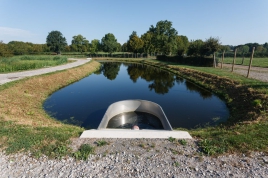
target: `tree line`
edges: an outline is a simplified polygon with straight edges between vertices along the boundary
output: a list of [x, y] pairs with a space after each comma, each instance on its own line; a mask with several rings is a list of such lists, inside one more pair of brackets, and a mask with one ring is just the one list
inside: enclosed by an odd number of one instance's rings
[[172, 27], [172, 22], [166, 20], [164, 21], [159, 21], [155, 26], [151, 25], [146, 33], [139, 36], [135, 30], [130, 35], [128, 40], [123, 44], [118, 43], [116, 37], [111, 33], [105, 34], [101, 40], [95, 39], [90, 41], [80, 34], [72, 37], [71, 45], [68, 45], [66, 39], [60, 31], [50, 31], [46, 39], [46, 44], [35, 44], [27, 42], [12, 41], [6, 44], [0, 41], [0, 56], [18, 55], [25, 54], [53, 52], [58, 54], [62, 52], [75, 52], [95, 54], [99, 52], [108, 52], [106, 53], [123, 52], [142, 53], [149, 54], [154, 53], [166, 55], [177, 55], [181, 56], [185, 55], [189, 56], [200, 57], [208, 56], [215, 52], [227, 52], [227, 53], [237, 49], [238, 55], [244, 56], [249, 54], [254, 46], [255, 48], [255, 53], [261, 57], [264, 56], [268, 57], [268, 42], [262, 45], [257, 43], [249, 43], [242, 45], [235, 46], [225, 45], [221, 45], [220, 40], [214, 37], [210, 37], [204, 41], [200, 39], [188, 41], [187, 36], [179, 35], [176, 29]]

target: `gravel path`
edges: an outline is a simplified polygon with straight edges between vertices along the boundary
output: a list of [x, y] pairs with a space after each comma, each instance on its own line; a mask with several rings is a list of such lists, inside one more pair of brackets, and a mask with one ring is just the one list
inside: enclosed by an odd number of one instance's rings
[[88, 177], [268, 177], [268, 156], [263, 153], [253, 153], [246, 155], [230, 155], [215, 157], [202, 156], [197, 145], [195, 140], [187, 140], [187, 145], [182, 145], [177, 141], [172, 143], [166, 139], [104, 139], [110, 144], [98, 148], [96, 144], [96, 139], [75, 139], [72, 144], [74, 151], [80, 144], [87, 143], [95, 147], [95, 154], [90, 156], [87, 161], [78, 161], [70, 157], [60, 159], [49, 159], [45, 156], [36, 159], [24, 154], [18, 154], [7, 156], [2, 152], [0, 155], [0, 177]]
[[[251, 69], [250, 73], [249, 78], [253, 78], [264, 82], [268, 82], [268, 68], [256, 67], [251, 67]], [[234, 72], [244, 76], [246, 77], [247, 75], [248, 70], [248, 66], [236, 65], [234, 67]], [[224, 64], [223, 67], [226, 68], [230, 68], [231, 70], [232, 66], [231, 64]], [[220, 67], [220, 64], [219, 65]]]
[[77, 61], [73, 62], [63, 65], [52, 67], [45, 68], [33, 70], [26, 71], [20, 72], [8, 73], [4, 74], [0, 74], [0, 85], [13, 81], [21, 79], [26, 77], [30, 77], [32, 76], [44, 74], [57, 71], [63, 70], [79, 66], [84, 64], [90, 61], [90, 58], [86, 59], [68, 59], [71, 60], [75, 60]]

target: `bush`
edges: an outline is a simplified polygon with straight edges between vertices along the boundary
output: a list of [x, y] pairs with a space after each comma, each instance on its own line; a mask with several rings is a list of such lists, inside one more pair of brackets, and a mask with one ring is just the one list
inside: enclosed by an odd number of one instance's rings
[[157, 60], [163, 61], [172, 62], [185, 65], [195, 66], [199, 66], [212, 67], [213, 65], [213, 58], [205, 57], [190, 57], [174, 56], [158, 55], [157, 58]]

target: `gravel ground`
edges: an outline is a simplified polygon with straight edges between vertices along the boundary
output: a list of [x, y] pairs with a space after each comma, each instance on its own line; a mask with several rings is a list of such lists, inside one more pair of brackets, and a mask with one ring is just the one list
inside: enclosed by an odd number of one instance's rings
[[[251, 69], [249, 77], [250, 78], [256, 79], [264, 82], [268, 82], [268, 68], [255, 67], [251, 67]], [[234, 67], [234, 72], [244, 76], [246, 77], [248, 72], [248, 66], [236, 65]], [[228, 68], [230, 68], [231, 70], [232, 65], [230, 64], [224, 64], [223, 67]], [[220, 64], [219, 65], [220, 67]]]
[[74, 139], [72, 145], [74, 150], [78, 148], [81, 144], [87, 143], [95, 147], [95, 154], [91, 155], [87, 161], [79, 161], [69, 157], [58, 159], [48, 159], [45, 155], [37, 159], [32, 158], [30, 154], [26, 154], [5, 155], [2, 151], [0, 154], [0, 173], [1, 177], [268, 177], [268, 155], [260, 152], [256, 152], [245, 155], [225, 155], [217, 157], [210, 157], [202, 155], [194, 139], [188, 140], [186, 145], [181, 145], [178, 141], [171, 142], [166, 139], [102, 139], [110, 143], [97, 148], [96, 139]]

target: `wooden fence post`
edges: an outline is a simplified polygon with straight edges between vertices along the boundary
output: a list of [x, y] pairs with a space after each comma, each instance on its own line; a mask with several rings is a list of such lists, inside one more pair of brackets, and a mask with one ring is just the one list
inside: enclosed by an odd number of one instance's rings
[[223, 68], [224, 55], [225, 51], [225, 50], [224, 50], [222, 54], [221, 69]]
[[213, 61], [214, 59], [213, 64], [214, 68], [216, 68], [216, 62], [215, 55], [215, 51], [213, 54]]
[[237, 47], [235, 50], [233, 61], [232, 67], [232, 71], [231, 72], [235, 71], [234, 70], [235, 61], [236, 57]]
[[255, 47], [253, 47], [251, 56], [248, 70], [247, 77], [248, 79], [249, 76], [251, 67], [254, 54]]

